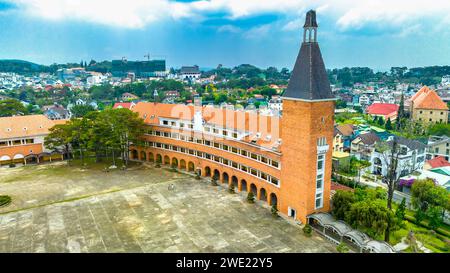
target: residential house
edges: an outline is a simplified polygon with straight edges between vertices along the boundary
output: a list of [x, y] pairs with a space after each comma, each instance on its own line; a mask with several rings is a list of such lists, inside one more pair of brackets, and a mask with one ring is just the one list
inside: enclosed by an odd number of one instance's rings
[[165, 91], [164, 94], [166, 98], [176, 99], [180, 98], [180, 92], [178, 91]]
[[425, 162], [426, 149], [426, 145], [416, 140], [413, 140], [397, 136], [391, 136], [387, 142], [386, 141], [388, 149], [381, 151], [376, 148], [370, 157], [371, 167], [371, 173], [379, 175], [386, 176], [388, 172], [388, 168], [391, 162], [391, 151], [395, 137], [398, 147], [398, 152], [393, 154], [397, 157], [398, 154], [398, 161], [396, 173], [396, 178], [410, 174], [414, 171], [422, 169]]
[[428, 160], [436, 157], [441, 156], [445, 158], [445, 160], [450, 160], [450, 136], [431, 136], [428, 141], [427, 148], [427, 153], [426, 157]]
[[282, 101], [280, 97], [275, 95], [273, 96], [272, 96], [268, 103], [268, 108], [274, 111], [282, 111]]
[[425, 162], [423, 169], [426, 170], [450, 166], [450, 163], [442, 156], [438, 156]]
[[350, 124], [340, 124], [335, 127], [337, 131], [337, 134], [340, 134], [343, 141], [343, 151], [350, 151], [351, 143], [352, 139], [353, 140], [357, 133], [357, 129], [354, 125]]
[[410, 111], [412, 114], [412, 119], [416, 121], [421, 121], [427, 123], [447, 123], [448, 119], [449, 109], [447, 105], [439, 96], [435, 91], [430, 89], [426, 86], [424, 86], [411, 98], [410, 107]]
[[376, 143], [380, 141], [380, 137], [376, 134], [372, 132], [367, 133], [359, 134], [351, 143], [351, 154], [357, 158], [357, 159], [362, 160], [370, 161], [371, 156], [374, 151]]
[[344, 144], [343, 135], [338, 131], [336, 127], [334, 129], [333, 147], [333, 152], [343, 152], [344, 150]]
[[385, 103], [373, 103], [373, 104], [367, 107], [365, 112], [373, 118], [378, 117], [382, 117], [386, 122], [389, 118], [392, 121], [396, 120], [398, 115], [399, 105], [395, 104]]
[[133, 102], [118, 102], [120, 103], [115, 103], [113, 107], [113, 109], [117, 109], [124, 108], [131, 110], [133, 109], [133, 108], [136, 104]]
[[125, 101], [131, 100], [135, 100], [139, 99], [139, 97], [131, 93], [125, 92], [127, 93], [123, 93], [121, 97], [122, 100]]
[[69, 110], [65, 109], [62, 105], [59, 105], [55, 103], [54, 105], [44, 106], [42, 109], [46, 117], [51, 120], [64, 120], [69, 119], [71, 118], [71, 114]]

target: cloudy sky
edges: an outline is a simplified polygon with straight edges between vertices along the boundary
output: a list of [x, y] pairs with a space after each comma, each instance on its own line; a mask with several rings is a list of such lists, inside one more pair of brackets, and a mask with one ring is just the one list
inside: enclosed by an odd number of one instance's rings
[[131, 60], [143, 60], [147, 53], [156, 58], [165, 58], [169, 67], [197, 64], [201, 67], [215, 67], [218, 63], [228, 66], [248, 63], [263, 67], [271, 66], [292, 68], [301, 40], [304, 15], [308, 9], [316, 9], [318, 14], [319, 39], [327, 68], [350, 66], [369, 66], [379, 71], [394, 66], [407, 66], [450, 65], [450, 0], [207, 0], [8, 0], [0, 0], [0, 59], [22, 59], [45, 64], [56, 62], [76, 62], [93, 59], [98, 60], [127, 58]]

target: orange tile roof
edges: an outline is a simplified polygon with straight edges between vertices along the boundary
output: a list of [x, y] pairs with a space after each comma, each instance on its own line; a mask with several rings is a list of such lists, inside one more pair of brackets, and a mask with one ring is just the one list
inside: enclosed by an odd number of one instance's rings
[[443, 167], [450, 166], [450, 163], [442, 156], [438, 156], [432, 159], [427, 161], [426, 163], [430, 165], [432, 169]]
[[[186, 120], [193, 120], [195, 112], [200, 111], [205, 122], [224, 128], [233, 129], [251, 133], [243, 141], [250, 142], [256, 140], [256, 144], [262, 146], [274, 146], [280, 137], [281, 119], [275, 116], [269, 116], [261, 115], [255, 112], [218, 108], [210, 106], [195, 107], [192, 105], [174, 104], [152, 103], [140, 102], [131, 110], [139, 113], [139, 116], [148, 124], [159, 125], [159, 117]], [[257, 132], [261, 134], [259, 138], [255, 139]]]
[[425, 86], [417, 92], [411, 99], [413, 103], [413, 107], [417, 109], [449, 110], [447, 105], [439, 96], [434, 90], [430, 90], [427, 86]]
[[65, 120], [51, 120], [43, 115], [29, 115], [25, 116], [1, 117], [0, 120], [0, 139], [14, 138], [31, 136], [48, 134], [50, 128], [57, 124], [62, 124], [66, 122]]

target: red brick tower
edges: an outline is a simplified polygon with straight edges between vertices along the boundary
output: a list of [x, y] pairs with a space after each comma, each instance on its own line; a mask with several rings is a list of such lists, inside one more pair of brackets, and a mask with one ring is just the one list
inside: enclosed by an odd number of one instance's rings
[[299, 53], [286, 91], [283, 96], [283, 109], [281, 135], [282, 168], [280, 194], [281, 194], [280, 211], [289, 216], [306, 223], [307, 215], [317, 212], [329, 210], [330, 202], [331, 172], [332, 150], [328, 146], [332, 144], [333, 134], [335, 99], [332, 93], [322, 57], [317, 40], [316, 12], [312, 10], [307, 13], [304, 28], [303, 42]]

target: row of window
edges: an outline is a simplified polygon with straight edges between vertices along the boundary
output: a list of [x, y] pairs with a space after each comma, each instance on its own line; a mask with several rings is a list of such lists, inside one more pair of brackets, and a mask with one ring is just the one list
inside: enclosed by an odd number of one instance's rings
[[34, 143], [34, 139], [17, 139], [19, 140], [4, 141], [0, 141], [0, 147], [11, 146], [23, 145], [28, 144], [32, 144]]
[[[440, 112], [440, 115], [444, 115], [444, 112]], [[420, 114], [424, 113], [422, 112], [424, 111], [419, 111]], [[433, 111], [430, 111], [430, 114], [433, 114]]]
[[220, 143], [202, 139], [199, 139], [177, 133], [163, 132], [159, 131], [149, 130], [146, 134], [151, 135], [165, 137], [184, 141], [196, 143], [202, 145], [213, 147], [218, 149], [226, 151], [240, 155], [262, 163], [275, 168], [280, 169], [280, 163], [277, 161], [258, 154], [254, 153], [232, 146], [227, 145]]
[[317, 156], [317, 163], [316, 184], [316, 188], [315, 205], [315, 209], [320, 209], [323, 205], [323, 196], [324, 182], [323, 184], [324, 173], [325, 155], [322, 154]]
[[[429, 122], [432, 122], [434, 120], [431, 118], [429, 118]], [[443, 121], [443, 119], [439, 119], [439, 123], [442, 123]], [[422, 121], [422, 118], [417, 119], [420, 121]]]
[[[204, 131], [227, 137], [238, 139], [239, 136], [237, 132], [233, 130], [219, 129], [219, 128], [204, 126]], [[162, 121], [162, 125], [170, 126], [175, 127], [193, 129], [193, 125], [192, 123], [180, 121], [167, 120], [163, 119]]]
[[210, 160], [233, 168], [247, 173], [261, 179], [273, 184], [279, 187], [280, 181], [278, 179], [265, 173], [255, 169], [233, 161], [229, 160], [225, 158], [198, 151], [182, 147], [166, 144], [154, 142], [144, 142], [145, 147], [153, 147], [183, 153], [194, 156]]

